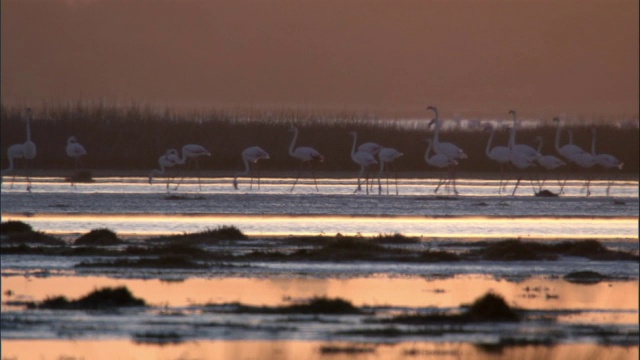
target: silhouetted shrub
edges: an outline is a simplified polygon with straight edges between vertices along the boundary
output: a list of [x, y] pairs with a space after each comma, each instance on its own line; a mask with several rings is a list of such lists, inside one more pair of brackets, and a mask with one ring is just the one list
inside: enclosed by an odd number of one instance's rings
[[106, 246], [113, 245], [118, 245], [124, 243], [121, 239], [117, 237], [116, 233], [109, 229], [105, 228], [99, 229], [94, 229], [75, 240], [74, 245], [102, 245]]

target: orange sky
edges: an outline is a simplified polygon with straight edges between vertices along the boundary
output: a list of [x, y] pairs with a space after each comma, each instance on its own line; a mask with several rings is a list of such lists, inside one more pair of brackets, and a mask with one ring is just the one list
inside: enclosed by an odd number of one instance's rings
[[1, 0], [2, 104], [11, 105], [54, 103], [77, 100], [166, 105], [185, 108], [235, 107], [352, 110], [405, 115], [424, 114], [427, 105], [437, 105], [443, 113], [467, 115], [494, 114], [502, 116], [511, 108], [529, 116], [551, 116], [559, 114], [637, 116], [639, 104], [638, 0], [205, 0]]

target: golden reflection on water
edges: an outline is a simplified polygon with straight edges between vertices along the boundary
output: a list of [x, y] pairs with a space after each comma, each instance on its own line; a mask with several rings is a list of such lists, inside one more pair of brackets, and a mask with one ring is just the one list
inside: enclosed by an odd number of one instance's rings
[[[501, 359], [598, 359], [616, 360], [638, 359], [639, 354], [638, 347], [604, 346], [596, 344], [562, 344], [551, 346], [538, 346], [534, 345], [510, 347], [491, 351], [472, 344], [462, 343], [438, 343], [410, 342], [379, 344], [359, 344], [339, 342], [299, 341], [193, 341], [177, 344], [156, 345], [146, 344], [138, 344], [129, 340], [2, 340], [2, 359], [37, 360], [64, 359], [119, 360], [149, 359], [164, 360], [187, 359], [222, 359], [229, 360], [252, 359], [271, 360], [327, 359], [336, 360], [393, 359], [404, 360], [413, 358], [470, 359], [486, 360]], [[357, 353], [322, 353], [322, 349], [327, 347], [369, 349], [369, 352]]]
[[[238, 302], [251, 305], [282, 305], [289, 299], [304, 299], [316, 296], [340, 297], [357, 305], [449, 308], [471, 303], [489, 290], [504, 297], [510, 305], [528, 309], [556, 310], [567, 309], [608, 310], [612, 309], [630, 311], [618, 313], [604, 313], [601, 320], [612, 323], [638, 323], [639, 281], [603, 282], [592, 285], [573, 284], [559, 279], [530, 278], [516, 283], [481, 275], [459, 275], [451, 278], [437, 279], [426, 279], [418, 277], [394, 277], [380, 276], [340, 279], [330, 278], [292, 278], [288, 277], [262, 278], [192, 278], [177, 282], [172, 281], [133, 279], [116, 279], [104, 277], [33, 277], [11, 276], [2, 278], [2, 303], [11, 299], [4, 293], [9, 289], [17, 296], [25, 296], [35, 301], [40, 301], [52, 296], [63, 295], [71, 299], [78, 298], [98, 288], [120, 286], [127, 286], [134, 295], [155, 306], [184, 306], [196, 304]], [[585, 321], [582, 314], [566, 317], [567, 321]]]

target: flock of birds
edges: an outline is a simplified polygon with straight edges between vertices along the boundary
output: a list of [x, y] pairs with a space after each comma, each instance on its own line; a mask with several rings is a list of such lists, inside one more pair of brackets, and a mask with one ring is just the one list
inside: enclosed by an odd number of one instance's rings
[[[553, 118], [557, 125], [555, 149], [561, 158], [551, 155], [542, 155], [542, 137], [536, 137], [537, 149], [525, 144], [516, 143], [517, 125], [516, 111], [510, 110], [513, 120], [507, 145], [491, 146], [496, 129], [492, 124], [486, 124], [483, 131], [490, 133], [484, 154], [499, 165], [500, 171], [499, 195], [507, 186], [505, 179], [505, 168], [510, 168], [520, 172], [511, 195], [514, 195], [524, 175], [524, 170], [537, 166], [545, 170], [553, 170], [565, 166], [574, 166], [587, 170], [595, 166], [599, 166], [606, 170], [622, 169], [623, 163], [610, 154], [597, 154], [595, 149], [596, 139], [596, 129], [592, 128], [592, 145], [589, 153], [573, 143], [573, 132], [568, 128], [569, 144], [560, 145], [561, 129], [558, 118]], [[435, 118], [430, 121], [428, 127], [436, 126], [432, 138], [425, 139], [427, 147], [424, 157], [425, 164], [445, 171], [439, 180], [434, 191], [436, 194], [441, 187], [452, 188], [454, 193], [458, 195], [456, 184], [456, 170], [460, 161], [469, 157], [462, 149], [453, 143], [440, 141], [439, 134], [442, 125], [437, 108], [430, 105], [427, 109], [435, 112]], [[395, 160], [404, 154], [399, 151], [370, 141], [357, 146], [357, 132], [349, 132], [353, 139], [350, 157], [360, 168], [357, 178], [357, 186], [354, 193], [362, 191], [362, 177], [367, 195], [373, 186], [373, 182], [369, 183], [370, 174], [369, 168], [378, 164], [378, 193], [382, 194], [382, 177], [392, 167]], [[198, 157], [212, 155], [205, 147], [195, 144], [187, 144], [182, 147], [180, 155], [177, 149], [169, 149], [158, 158], [158, 168], [151, 171], [147, 179], [151, 185], [154, 177], [164, 174], [168, 169], [185, 164], [190, 168], [193, 163], [198, 170]], [[7, 150], [9, 167], [2, 171], [2, 176], [14, 171], [14, 160], [24, 158], [27, 177], [27, 190], [31, 191], [28, 160], [34, 159], [36, 155], [36, 145], [31, 139], [30, 125], [31, 109], [26, 110], [26, 126], [27, 142], [11, 145]], [[289, 155], [300, 161], [300, 168], [291, 189], [292, 192], [299, 180], [304, 164], [307, 164], [312, 174], [316, 191], [319, 191], [312, 163], [324, 161], [324, 156], [314, 148], [305, 146], [296, 147], [299, 130], [294, 127], [289, 130], [294, 134], [288, 150]], [[250, 176], [252, 188], [256, 162], [270, 158], [269, 154], [259, 146], [252, 146], [243, 150], [241, 155], [245, 170], [234, 174], [233, 187], [238, 190], [238, 177]], [[81, 158], [88, 153], [73, 135], [67, 141], [66, 154], [75, 161], [76, 172]], [[590, 178], [587, 174], [583, 188], [590, 195]], [[541, 191], [546, 179], [538, 179], [538, 193]], [[561, 195], [566, 182], [558, 179]], [[606, 191], [608, 196], [613, 180], [608, 179]], [[389, 175], [385, 192], [389, 195]], [[394, 190], [398, 194], [397, 177]], [[166, 185], [168, 191], [170, 184], [170, 177]], [[260, 186], [259, 175], [256, 186]]]

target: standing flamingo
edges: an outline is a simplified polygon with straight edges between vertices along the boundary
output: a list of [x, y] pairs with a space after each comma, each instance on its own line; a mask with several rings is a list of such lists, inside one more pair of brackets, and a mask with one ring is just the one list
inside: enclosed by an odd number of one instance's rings
[[511, 157], [511, 153], [508, 147], [504, 146], [497, 146], [491, 147], [492, 142], [495, 132], [495, 127], [490, 124], [486, 124], [484, 130], [485, 132], [490, 130], [491, 132], [486, 146], [485, 153], [487, 157], [494, 161], [498, 163], [500, 167], [500, 172], [499, 195], [503, 189], [504, 173], [504, 169], [505, 165], [509, 164]]
[[530, 146], [525, 144], [516, 144], [517, 121], [516, 114], [515, 110], [509, 110], [509, 114], [513, 115], [513, 124], [511, 130], [509, 141], [509, 145], [508, 145], [511, 150], [519, 153], [519, 156], [523, 156], [530, 161], [535, 161], [541, 154], [537, 150]]
[[13, 175], [11, 186], [12, 187], [15, 180], [14, 160], [22, 158], [24, 162], [25, 173], [28, 185], [26, 189], [30, 192], [31, 190], [31, 181], [29, 175], [29, 167], [28, 162], [35, 158], [37, 151], [35, 143], [31, 139], [30, 123], [31, 117], [31, 108], [27, 108], [26, 113], [26, 133], [27, 141], [21, 144], [14, 144], [9, 147], [7, 151], [7, 154], [9, 162], [9, 167], [2, 171], [2, 176], [12, 171]]
[[67, 141], [66, 152], [67, 156], [73, 158], [75, 163], [74, 167], [77, 172], [78, 169], [79, 162], [81, 157], [87, 154], [86, 150], [77, 140], [75, 136], [70, 136]]
[[[388, 168], [391, 168], [394, 161], [398, 158], [404, 154], [393, 148], [384, 148], [379, 151], [378, 156], [380, 167], [378, 175], [379, 194], [380, 196], [382, 192], [381, 183], [381, 177], [384, 171], [385, 164], [388, 164]], [[396, 195], [399, 195], [398, 188], [397, 174], [394, 175], [395, 183]], [[387, 185], [386, 187], [388, 196], [389, 192], [389, 177], [387, 174]]]
[[[243, 150], [241, 156], [246, 170], [235, 174], [233, 182], [233, 187], [238, 190], [238, 183], [237, 178], [244, 175], [251, 174], [250, 181], [250, 189], [252, 188], [253, 178], [253, 170], [250, 164], [257, 164], [258, 160], [263, 159], [270, 159], [269, 155], [266, 151], [261, 148], [257, 146], [253, 146], [247, 148]], [[258, 172], [258, 181], [257, 179], [258, 188], [259, 190], [260, 184], [260, 177]]]
[[[201, 191], [201, 183], [200, 170], [198, 160], [199, 157], [204, 156], [211, 156], [211, 153], [207, 149], [200, 145], [194, 144], [187, 144], [182, 147], [182, 154], [177, 164], [182, 165], [186, 164], [188, 168], [192, 166], [191, 163], [194, 163], [197, 171], [199, 188]], [[176, 191], [184, 179], [184, 175], [175, 187]]]
[[[149, 184], [152, 184], [153, 177], [160, 174], [164, 174], [167, 169], [175, 166], [179, 164], [180, 158], [177, 149], [168, 149], [163, 155], [158, 158], [159, 169], [155, 169], [150, 172], [148, 179]], [[168, 192], [169, 190], [170, 177], [167, 177], [167, 182], [166, 186]]]
[[[566, 163], [560, 159], [555, 156], [551, 155], [540, 155], [536, 160], [537, 164], [547, 171], [551, 171], [566, 165]], [[537, 136], [535, 140], [538, 142], [538, 147], [537, 149], [538, 153], [541, 153], [543, 141], [543, 139], [541, 136]], [[542, 187], [543, 187], [546, 180], [546, 176], [541, 180], [543, 181], [538, 180], [538, 188], [539, 192], [542, 191]], [[562, 186], [562, 182], [558, 178], [558, 183]]]
[[290, 156], [300, 160], [300, 166], [298, 174], [290, 191], [292, 191], [297, 183], [302, 171], [302, 167], [306, 162], [310, 166], [316, 189], [318, 191], [317, 181], [312, 166], [312, 161], [317, 161], [321, 162], [324, 160], [324, 156], [314, 149], [310, 147], [300, 147], [294, 148], [299, 132], [297, 127], [292, 127], [289, 131], [294, 133], [288, 152]]
[[458, 192], [456, 188], [456, 171], [458, 160], [465, 159], [468, 157], [461, 148], [452, 143], [439, 141], [439, 133], [441, 126], [441, 122], [439, 118], [439, 114], [437, 108], [434, 106], [429, 106], [426, 110], [431, 110], [435, 112], [436, 117], [429, 122], [428, 128], [435, 124], [435, 129], [433, 137], [433, 149], [436, 154], [441, 154], [451, 159], [456, 160], [456, 165], [449, 168], [451, 173], [449, 181], [453, 184], [454, 193], [458, 196]]
[[449, 171], [450, 168], [458, 165], [457, 161], [446, 156], [442, 154], [434, 154], [433, 156], [429, 156], [433, 145], [432, 139], [424, 139], [427, 143], [427, 148], [424, 155], [424, 160], [428, 165], [442, 169], [449, 169], [446, 173], [441, 176], [433, 193], [437, 193], [440, 187], [444, 184], [450, 182], [451, 171]]
[[[613, 169], [617, 169], [621, 170], [625, 164], [612, 155], [604, 153], [600, 154], [596, 154], [595, 146], [596, 140], [596, 129], [592, 127], [592, 146], [591, 153], [594, 158], [595, 163], [599, 166], [605, 169], [605, 171], [609, 171]], [[613, 182], [613, 180], [610, 176], [607, 181], [606, 195], [609, 196], [610, 192], [610, 188]]]
[[[368, 152], [364, 151], [356, 150], [357, 136], [357, 132], [348, 132], [353, 138], [353, 143], [351, 151], [351, 157], [354, 162], [360, 166], [360, 171], [358, 174], [357, 183], [357, 187], [354, 193], [360, 191], [361, 191], [361, 183], [360, 179], [370, 165], [376, 164], [377, 162], [374, 156]], [[368, 182], [369, 176], [367, 172], [366, 177], [365, 185], [367, 195], [369, 192], [369, 187]]]
[[367, 142], [358, 146], [358, 151], [363, 151], [369, 153], [374, 156], [378, 155], [378, 154], [384, 147], [376, 143], [372, 142]]
[[[571, 161], [585, 172], [585, 182], [582, 189], [586, 189], [586, 196], [590, 196], [591, 193], [590, 188], [591, 175], [589, 171], [596, 163], [594, 155], [585, 151], [574, 154]], [[569, 144], [572, 144], [573, 134], [572, 130], [568, 129], [569, 136], [571, 140]], [[596, 138], [592, 137], [592, 149], [595, 145], [595, 139]]]
[[[519, 185], [524, 175], [523, 174], [524, 170], [528, 169], [529, 167], [534, 166], [534, 161], [521, 152], [515, 151], [514, 152], [512, 148], [510, 162], [515, 168], [521, 172], [517, 178], [516, 184], [511, 195], [514, 196]], [[533, 188], [533, 181], [532, 186]], [[534, 191], [535, 193], [535, 188]]]
[[[570, 130], [568, 131], [570, 139], [569, 143], [561, 146], [560, 141], [561, 132], [562, 128], [560, 124], [560, 119], [554, 116], [553, 121], [557, 123], [557, 127], [555, 141], [554, 145], [556, 152], [569, 162], [568, 167], [572, 164], [577, 164], [578, 157], [582, 157], [585, 161], [588, 158], [583, 155], [587, 152], [578, 146], [573, 144], [572, 137], [573, 134]], [[560, 193], [562, 193], [568, 177], [568, 174], [561, 186]]]

